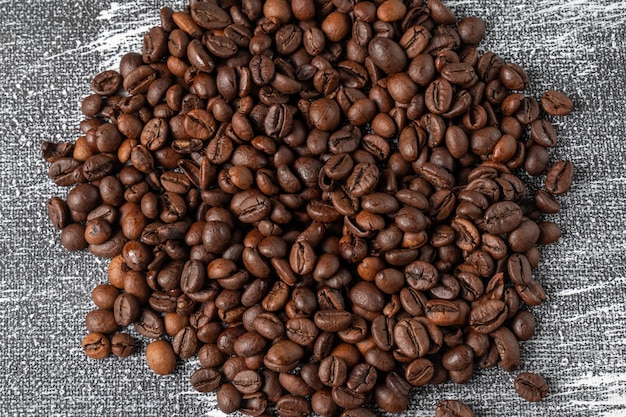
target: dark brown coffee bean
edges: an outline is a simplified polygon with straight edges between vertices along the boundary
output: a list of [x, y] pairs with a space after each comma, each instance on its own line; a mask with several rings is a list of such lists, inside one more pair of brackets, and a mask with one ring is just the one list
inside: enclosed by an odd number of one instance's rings
[[140, 307], [139, 300], [135, 296], [125, 293], [119, 295], [116, 299], [113, 307], [113, 311], [115, 319], [115, 322], [121, 326], [127, 326], [134, 322], [138, 317], [140, 313]]
[[387, 386], [380, 386], [374, 391], [376, 403], [382, 410], [392, 413], [400, 413], [407, 410], [409, 401], [408, 396], [401, 394]]
[[356, 365], [350, 372], [346, 384], [347, 387], [351, 390], [358, 393], [366, 393], [372, 391], [376, 383], [378, 376], [376, 369], [368, 364], [363, 363]]
[[240, 408], [241, 402], [242, 397], [240, 392], [231, 384], [222, 384], [217, 392], [217, 404], [220, 410], [225, 413], [232, 413], [236, 411]]
[[331, 387], [338, 387], [342, 385], [346, 382], [348, 374], [348, 369], [346, 363], [342, 358], [335, 356], [330, 356], [321, 361], [318, 373], [321, 382], [325, 385]]
[[351, 390], [346, 387], [336, 387], [332, 389], [332, 396], [333, 400], [338, 406], [343, 408], [350, 409], [362, 406], [365, 402], [365, 394], [357, 393]]
[[511, 325], [511, 329], [514, 333], [518, 340], [523, 341], [529, 340], [535, 334], [536, 324], [536, 320], [534, 314], [529, 311], [521, 310], [513, 317]]
[[548, 193], [555, 195], [561, 195], [568, 191], [572, 183], [574, 172], [573, 164], [568, 161], [559, 161], [552, 165], [547, 174], [545, 182]]
[[417, 358], [425, 355], [429, 347], [429, 337], [427, 332], [423, 325], [414, 319], [405, 319], [398, 321], [394, 328], [394, 341], [401, 353], [410, 358]]
[[481, 18], [477, 17], [470, 16], [463, 19], [458, 23], [457, 30], [462, 41], [466, 44], [472, 45], [476, 45], [481, 42], [485, 35], [485, 23]]
[[503, 85], [508, 88], [512, 90], [523, 90], [527, 88], [529, 83], [529, 78], [525, 71], [518, 65], [513, 63], [503, 64], [500, 74], [500, 79]]
[[508, 201], [496, 203], [490, 206], [485, 213], [485, 226], [488, 232], [494, 234], [498, 234], [510, 232], [519, 226], [522, 219], [523, 213], [521, 208], [518, 204]]
[[48, 200], [47, 204], [47, 208], [49, 217], [52, 224], [55, 229], [60, 230], [66, 227], [70, 222], [70, 211], [65, 201], [57, 197], [53, 197]]
[[111, 96], [115, 94], [119, 89], [122, 83], [122, 77], [117, 71], [111, 70], [106, 71], [102, 72], [95, 76], [92, 81], [92, 88], [98, 95], [103, 96]]
[[343, 311], [323, 310], [315, 313], [314, 317], [314, 321], [317, 327], [322, 331], [337, 332], [347, 329], [350, 325], [352, 321], [352, 316], [349, 312]]
[[407, 56], [401, 46], [396, 43], [392, 39], [380, 37], [375, 37], [369, 42], [368, 49], [369, 56], [375, 65], [388, 74], [393, 74], [403, 71], [407, 65]]
[[152, 339], [156, 339], [164, 335], [165, 331], [164, 324], [160, 316], [150, 310], [143, 310], [138, 319], [135, 321], [134, 326], [135, 330], [143, 336]]
[[130, 335], [126, 333], [117, 333], [111, 337], [111, 350], [113, 354], [121, 358], [125, 358], [131, 355], [135, 352], [136, 346], [136, 342], [134, 338]]
[[552, 90], [549, 90], [542, 95], [541, 101], [541, 105], [544, 111], [549, 114], [555, 116], [564, 116], [570, 114], [573, 108], [573, 104], [571, 99], [566, 95], [564, 93]]
[[252, 370], [243, 370], [236, 374], [232, 382], [233, 386], [240, 392], [243, 394], [251, 394], [258, 391], [262, 387], [262, 382], [260, 374]]
[[157, 74], [154, 69], [147, 65], [142, 65], [135, 68], [124, 77], [123, 84], [124, 89], [132, 95], [141, 94], [146, 94], [151, 83], [157, 78]]
[[548, 387], [544, 378], [537, 374], [526, 372], [520, 374], [515, 378], [514, 387], [519, 396], [530, 402], [536, 402], [540, 401], [548, 395]]
[[474, 414], [471, 408], [467, 405], [456, 400], [442, 400], [437, 404], [435, 412], [436, 417], [474, 417]]
[[473, 330], [482, 334], [487, 334], [495, 330], [503, 324], [508, 317], [508, 309], [502, 300], [487, 300], [475, 306], [470, 312], [469, 319], [469, 323]]
[[289, 372], [295, 368], [304, 355], [304, 351], [302, 347], [296, 343], [295, 343], [290, 340], [282, 340], [271, 346], [267, 352], [264, 359], [264, 363], [267, 368], [276, 372]]
[[77, 151], [73, 148], [76, 146], [69, 143], [56, 143], [47, 141], [42, 143], [41, 148], [41, 152], [43, 159], [47, 162], [54, 162], [61, 158], [69, 157], [73, 150], [73, 157], [76, 158]]
[[513, 371], [519, 367], [520, 356], [519, 345], [515, 336], [507, 327], [501, 327], [489, 335], [493, 338], [493, 339], [500, 357], [500, 365], [504, 370]]
[[211, 392], [215, 391], [219, 388], [221, 381], [221, 376], [218, 371], [213, 368], [200, 368], [192, 374], [191, 379], [191, 383], [194, 389], [199, 392]]
[[406, 381], [413, 386], [422, 386], [427, 384], [431, 380], [434, 375], [435, 369], [431, 361], [425, 358], [418, 358], [413, 361], [407, 366], [405, 374]]
[[557, 145], [558, 139], [554, 128], [551, 123], [545, 120], [538, 119], [533, 122], [531, 128], [531, 137], [535, 143], [541, 146], [548, 147], [553, 147]]

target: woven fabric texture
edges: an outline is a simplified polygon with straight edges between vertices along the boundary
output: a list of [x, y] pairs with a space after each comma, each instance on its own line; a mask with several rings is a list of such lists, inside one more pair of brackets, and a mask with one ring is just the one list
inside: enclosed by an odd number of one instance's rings
[[[106, 282], [107, 262], [85, 253], [69, 253], [60, 246], [58, 233], [52, 229], [44, 206], [49, 195], [65, 196], [68, 190], [55, 186], [47, 176], [47, 165], [40, 157], [41, 141], [73, 141], [79, 136], [80, 100], [90, 92], [90, 78], [103, 69], [116, 68], [122, 53], [140, 48], [142, 34], [158, 22], [158, 9], [166, 4], [179, 11], [185, 6], [180, 0], [166, 2], [161, 0], [113, 1], [0, 0], [0, 255], [0, 416], [218, 416], [214, 394], [199, 394], [190, 387], [189, 376], [199, 366], [196, 359], [179, 364], [175, 374], [159, 378], [148, 369], [143, 352], [124, 360], [111, 357], [100, 362], [87, 359], [81, 349], [85, 314], [93, 308], [89, 294], [95, 285]], [[554, 120], [560, 139], [559, 147], [550, 151], [552, 160], [565, 159], [573, 161], [577, 170], [572, 190], [561, 198], [562, 213], [547, 217], [562, 226], [563, 236], [559, 242], [542, 249], [542, 263], [534, 275], [545, 286], [549, 299], [541, 306], [533, 309], [539, 322], [535, 338], [522, 344], [522, 371], [535, 371], [545, 376], [550, 386], [550, 396], [535, 405], [520, 399], [513, 389], [513, 375], [496, 368], [478, 372], [466, 386], [447, 385], [416, 389], [408, 416], [433, 416], [435, 403], [444, 398], [456, 398], [471, 405], [477, 416], [626, 416], [626, 138], [626, 2], [606, 0], [459, 0], [446, 3], [460, 16], [478, 15], [487, 22], [488, 32], [480, 50], [491, 50], [525, 67], [532, 81], [529, 93], [537, 97], [548, 88], [564, 91], [574, 100], [576, 108], [571, 116]]]

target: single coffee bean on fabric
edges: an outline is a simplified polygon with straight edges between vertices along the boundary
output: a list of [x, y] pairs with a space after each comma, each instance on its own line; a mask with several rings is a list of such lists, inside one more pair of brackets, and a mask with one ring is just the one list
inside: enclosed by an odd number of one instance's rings
[[519, 396], [530, 402], [536, 402], [540, 401], [548, 395], [548, 386], [544, 378], [536, 373], [525, 372], [520, 374], [515, 378], [514, 387]]

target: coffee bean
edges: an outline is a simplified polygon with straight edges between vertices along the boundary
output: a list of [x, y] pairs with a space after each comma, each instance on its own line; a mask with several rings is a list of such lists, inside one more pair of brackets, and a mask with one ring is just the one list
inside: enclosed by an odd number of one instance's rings
[[321, 382], [325, 385], [331, 387], [339, 387], [345, 383], [348, 375], [348, 369], [346, 363], [342, 358], [335, 356], [330, 356], [321, 361], [318, 373]]
[[232, 413], [238, 410], [240, 407], [242, 399], [241, 393], [231, 384], [222, 384], [217, 393], [217, 404], [221, 411], [225, 413]]
[[470, 16], [463, 19], [458, 23], [457, 29], [460, 37], [462, 41], [466, 44], [472, 45], [476, 45], [481, 42], [485, 35], [485, 22], [481, 19], [477, 17]]
[[376, 403], [382, 410], [392, 413], [400, 413], [406, 410], [409, 402], [408, 397], [397, 392], [387, 386], [380, 386], [374, 391]]
[[232, 382], [233, 386], [240, 392], [243, 394], [250, 394], [258, 391], [261, 387], [262, 383], [261, 376], [256, 372], [252, 370], [243, 370], [236, 374]]
[[427, 331], [421, 323], [413, 319], [405, 319], [398, 322], [394, 327], [394, 341], [401, 353], [410, 358], [417, 358], [425, 355], [430, 343]]
[[[300, 0], [244, 0], [239, 7], [227, 2], [192, 2], [184, 12], [161, 8], [161, 25], [144, 34], [142, 52], [123, 55], [119, 71], [104, 71], [93, 78], [94, 93], [81, 100], [83, 135], [74, 144], [44, 142], [41, 156], [50, 163], [49, 176], [59, 185], [72, 187], [66, 200], [50, 198], [47, 212], [65, 247], [111, 258], [109, 284], [99, 285], [91, 295], [98, 310], [87, 314], [88, 356], [131, 355], [136, 341], [117, 327], [133, 324], [138, 333], [153, 340], [168, 335], [173, 341], [155, 340], [146, 351], [149, 366], [158, 374], [172, 373], [178, 357], [185, 359], [197, 354], [201, 367], [190, 379], [196, 391], [216, 391], [220, 410], [260, 415], [273, 405], [280, 416], [337, 415], [368, 416], [372, 413], [361, 406], [370, 401], [389, 413], [407, 409], [411, 387], [445, 382], [466, 383], [473, 375], [475, 365], [515, 370], [521, 362], [518, 341], [533, 337], [536, 325], [534, 316], [519, 305], [538, 305], [546, 300], [546, 290], [532, 275], [539, 262], [539, 246], [559, 240], [559, 225], [538, 218], [561, 211], [556, 196], [568, 191], [573, 180], [573, 164], [561, 160], [550, 168], [548, 149], [559, 143], [553, 125], [539, 118], [541, 107], [549, 115], [566, 115], [573, 109], [572, 101], [560, 92], [548, 91], [541, 100], [508, 90], [523, 90], [531, 83], [524, 69], [490, 52], [479, 54], [477, 46], [485, 35], [485, 22], [472, 16], [459, 20], [440, 0], [430, 0], [427, 6], [391, 0], [373, 3], [336, 0], [316, 4]], [[525, 183], [513, 173], [521, 167], [530, 175], [546, 174], [545, 189], [528, 198]], [[448, 399], [437, 407], [437, 415], [473, 415], [468, 407]], [[523, 143], [524, 126], [529, 124], [531, 142]], [[303, 361], [307, 351], [314, 361]]]
[[173, 372], [176, 364], [176, 357], [170, 344], [170, 343], [164, 340], [156, 340], [148, 345], [146, 349], [146, 359], [151, 370], [160, 375], [166, 375]]
[[529, 79], [525, 71], [518, 65], [513, 63], [503, 64], [500, 74], [500, 79], [504, 86], [512, 90], [523, 90], [527, 87], [529, 83]]
[[435, 412], [436, 417], [473, 417], [474, 414], [471, 408], [467, 405], [456, 400], [442, 400], [437, 404]]
[[120, 87], [122, 82], [122, 78], [120, 74], [113, 70], [108, 70], [103, 72], [102, 72], [95, 76], [92, 81], [92, 88], [98, 95], [103, 96], [109, 96], [113, 95], [118, 91]]
[[544, 111], [549, 114], [555, 116], [564, 116], [570, 114], [573, 108], [573, 104], [571, 99], [566, 95], [564, 93], [552, 90], [549, 90], [542, 95], [541, 101], [541, 105]]
[[530, 402], [536, 402], [540, 401], [548, 395], [548, 387], [544, 378], [537, 374], [526, 372], [520, 374], [515, 378], [514, 387], [519, 396]]
[[91, 332], [83, 339], [82, 344], [83, 349], [85, 353], [89, 358], [94, 359], [102, 359], [108, 356], [111, 351], [111, 343], [105, 334], [97, 332]]
[[368, 49], [369, 56], [372, 60], [374, 64], [387, 74], [393, 74], [403, 71], [407, 65], [407, 56], [401, 46], [390, 38], [376, 37], [369, 42]]
[[515, 203], [511, 202], [499, 202], [490, 206], [485, 213], [485, 225], [489, 233], [497, 234], [511, 232], [521, 223], [523, 213], [521, 207]]
[[138, 299], [133, 295], [124, 293], [117, 296], [113, 307], [113, 311], [116, 323], [122, 326], [127, 326], [136, 320], [140, 312], [140, 307]]
[[511, 325], [511, 329], [515, 334], [518, 340], [523, 341], [529, 340], [535, 333], [536, 324], [536, 320], [534, 314], [529, 311], [521, 310], [514, 316]]
[[477, 305], [470, 311], [469, 322], [472, 329], [478, 333], [487, 334], [495, 330], [501, 326], [508, 317], [508, 310], [504, 302], [497, 300], [487, 300]]
[[546, 176], [546, 190], [553, 195], [559, 195], [568, 191], [572, 183], [574, 172], [573, 164], [568, 161], [558, 161], [550, 168]]
[[406, 381], [410, 383], [413, 386], [421, 386], [425, 385], [432, 379], [434, 375], [435, 369], [431, 361], [425, 358], [418, 358], [413, 361], [407, 366], [405, 374]]
[[216, 391], [219, 386], [221, 381], [221, 377], [218, 371], [213, 368], [200, 368], [193, 373], [191, 377], [191, 383], [194, 389], [199, 392], [209, 392]]

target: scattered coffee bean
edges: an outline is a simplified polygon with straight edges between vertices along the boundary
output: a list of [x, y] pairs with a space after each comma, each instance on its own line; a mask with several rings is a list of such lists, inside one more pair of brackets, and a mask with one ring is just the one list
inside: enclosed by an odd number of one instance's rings
[[541, 98], [541, 105], [544, 111], [549, 114], [555, 116], [564, 116], [570, 114], [573, 108], [573, 103], [571, 99], [566, 95], [564, 93], [552, 90], [548, 90], [550, 91], [545, 92]]
[[459, 401], [455, 400], [442, 400], [437, 404], [435, 412], [435, 417], [474, 417], [474, 414], [471, 408], [467, 405]]
[[[197, 392], [217, 391], [217, 405], [223, 412], [261, 415], [273, 407], [281, 417], [303, 417], [310, 414], [372, 417], [367, 401], [392, 414], [407, 410], [412, 387], [471, 380], [475, 367], [499, 366], [510, 372], [520, 367], [520, 341], [531, 339], [537, 327], [535, 316], [523, 305], [540, 305], [547, 294], [533, 273], [539, 262], [538, 245], [552, 244], [562, 236], [559, 226], [541, 215], [560, 212], [558, 196], [568, 191], [574, 179], [573, 163], [563, 160], [550, 165], [551, 149], [559, 143], [554, 125], [540, 117], [541, 109], [550, 116], [570, 114], [573, 101], [559, 91], [547, 91], [539, 101], [523, 93], [531, 81], [522, 67], [491, 52], [479, 53], [477, 47], [486, 34], [485, 22], [476, 16], [459, 19], [442, 1], [369, 1], [243, 0], [230, 2], [192, 2], [182, 13], [163, 7], [160, 25], [145, 33], [142, 52], [123, 55], [119, 70], [107, 70], [92, 78], [93, 92], [81, 101], [83, 135], [74, 143], [42, 143], [42, 157], [50, 163], [49, 176], [57, 185], [71, 187], [65, 199], [51, 197], [46, 206], [53, 227], [61, 231], [61, 244], [71, 252], [88, 248], [94, 255], [111, 258], [108, 283], [96, 286], [91, 297], [97, 309], [87, 314], [83, 348], [88, 357], [130, 356], [139, 344], [119, 327], [132, 325], [141, 336], [152, 340], [145, 352], [149, 367], [157, 374], [172, 374], [178, 360], [197, 355], [201, 366], [190, 378]], [[528, 401], [538, 401], [548, 393], [544, 379], [526, 372], [516, 377], [515, 390]], [[473, 417], [470, 407], [447, 399], [437, 405], [436, 416]], [[531, 196], [516, 169], [545, 178], [545, 188]]]
[[548, 395], [548, 387], [545, 379], [541, 376], [534, 373], [526, 372], [520, 374], [515, 378], [514, 387], [519, 396], [530, 402], [536, 402], [540, 401]]

